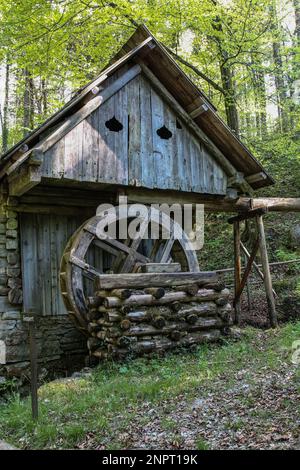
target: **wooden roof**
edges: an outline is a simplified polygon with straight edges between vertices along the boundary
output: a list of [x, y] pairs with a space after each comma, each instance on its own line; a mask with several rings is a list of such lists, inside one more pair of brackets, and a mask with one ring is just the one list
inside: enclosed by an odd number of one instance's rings
[[83, 88], [60, 110], [27, 136], [1, 156], [0, 163], [0, 177], [3, 177], [10, 164], [14, 161], [30, 151], [40, 140], [41, 134], [60, 123], [69, 116], [82, 107], [88, 97], [96, 87], [101, 85], [105, 80], [128, 61], [143, 61], [157, 78], [172, 95], [181, 106], [193, 119], [195, 123], [210, 139], [219, 149], [236, 170], [244, 174], [246, 180], [254, 190], [275, 183], [272, 178], [244, 145], [217, 114], [216, 109], [206, 96], [190, 79], [182, 70], [165, 49], [154, 37], [145, 26], [140, 26], [109, 64], [96, 79]]

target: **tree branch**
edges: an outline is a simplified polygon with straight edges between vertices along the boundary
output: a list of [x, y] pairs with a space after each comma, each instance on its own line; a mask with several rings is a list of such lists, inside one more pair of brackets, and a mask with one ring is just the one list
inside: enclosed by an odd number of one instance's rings
[[173, 51], [170, 48], [163, 44], [164, 48], [178, 61], [192, 70], [215, 89], [224, 95], [226, 94], [225, 90], [218, 84], [201, 71], [195, 66], [189, 62], [184, 59]]

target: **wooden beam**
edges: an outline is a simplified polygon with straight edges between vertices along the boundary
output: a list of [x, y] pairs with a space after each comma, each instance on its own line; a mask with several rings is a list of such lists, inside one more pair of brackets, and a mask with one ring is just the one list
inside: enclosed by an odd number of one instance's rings
[[235, 175], [229, 178], [227, 183], [229, 187], [238, 188], [245, 183], [244, 174], [241, 172], [236, 172]]
[[242, 209], [243, 204], [247, 205], [251, 204], [251, 208], [253, 209], [265, 207], [270, 211], [287, 212], [300, 212], [300, 198], [285, 198], [273, 197], [275, 198], [268, 197], [263, 198], [255, 198], [251, 199], [245, 198], [241, 198], [240, 202], [240, 206]]
[[267, 175], [263, 172], [261, 172], [245, 177], [245, 180], [248, 182], [246, 183], [252, 184], [256, 182], [261, 181], [267, 179]]
[[189, 113], [190, 117], [193, 119], [194, 119], [209, 110], [209, 108], [206, 104], [202, 104], [202, 105], [198, 107], [190, 112]]
[[235, 303], [239, 300], [247, 281], [251, 270], [252, 265], [254, 261], [257, 251], [259, 247], [259, 239], [257, 239], [247, 263], [240, 285], [239, 289], [235, 295], [235, 300], [234, 298]]
[[264, 208], [271, 212], [277, 211], [282, 212], [300, 212], [300, 198], [261, 198], [239, 197], [232, 199], [227, 199], [223, 196], [208, 196], [200, 193], [166, 190], [156, 190], [144, 188], [123, 187], [123, 194], [127, 196], [129, 202], [139, 202], [147, 204], [156, 203], [160, 204], [165, 203], [169, 204], [176, 203], [182, 204], [195, 203], [204, 204], [207, 211], [218, 212], [230, 212], [247, 213], [252, 209], [259, 209]]
[[[253, 262], [253, 266], [256, 270], [258, 274], [262, 281], [264, 281], [264, 275], [262, 271], [260, 269], [260, 265], [258, 265], [254, 260]], [[243, 243], [241, 241], [240, 246], [241, 244], [241, 248], [245, 255], [248, 260], [250, 258], [250, 254], [249, 252]], [[272, 289], [272, 290], [274, 297], [277, 297], [277, 295], [274, 289]], [[277, 265], [277, 263], [269, 263], [269, 265]]]
[[20, 196], [41, 182], [41, 175], [39, 167], [29, 165], [20, 169], [19, 173], [9, 180], [9, 196]]
[[[236, 201], [232, 201], [228, 202], [224, 200], [224, 197], [210, 197], [199, 193], [195, 193], [171, 190], [156, 190], [144, 188], [130, 187], [126, 187], [123, 194], [127, 196], [129, 202], [137, 202], [145, 204], [164, 204], [162, 203], [171, 204], [175, 203], [182, 204], [195, 204], [197, 203], [205, 205], [205, 210], [232, 212], [237, 211]], [[243, 202], [243, 210], [246, 210], [245, 205]], [[249, 205], [247, 210], [251, 209]]]
[[193, 283], [198, 283], [203, 285], [206, 283], [216, 282], [219, 278], [215, 272], [199, 272], [195, 273], [187, 272], [177, 272], [173, 273], [135, 273], [113, 274], [102, 274], [96, 281], [97, 289], [129, 288], [150, 287], [163, 287], [185, 285]]
[[26, 152], [22, 154], [22, 156], [18, 158], [18, 160], [7, 168], [3, 173], [3, 175], [1, 171], [0, 175], [0, 179], [5, 173], [9, 176], [11, 174], [22, 164], [29, 158], [33, 149], [31, 149]]
[[253, 218], [255, 218], [259, 215], [263, 215], [267, 213], [267, 208], [258, 208], [238, 215], [230, 218], [228, 219], [228, 223], [233, 224], [236, 222], [239, 222]]
[[267, 299], [269, 311], [269, 315], [270, 323], [273, 328], [277, 326], [277, 319], [275, 303], [272, 286], [272, 281], [270, 271], [269, 264], [265, 234], [262, 215], [258, 215], [256, 221], [257, 219], [257, 226], [258, 230], [261, 259], [263, 269], [264, 277], [264, 281]]
[[79, 215], [87, 219], [91, 217], [95, 214], [95, 210], [89, 207], [83, 208], [85, 207], [76, 207], [57, 205], [47, 205], [41, 204], [43, 205], [31, 204], [20, 204], [12, 206], [12, 210], [19, 213], [24, 213], [47, 214], [52, 214], [68, 216], [74, 216], [74, 214]]
[[241, 267], [240, 238], [240, 221], [235, 221], [233, 225], [234, 239], [234, 255], [235, 277], [235, 298], [237, 299], [234, 303], [234, 309], [235, 313], [234, 318], [234, 323], [238, 325], [240, 321], [241, 309], [240, 299], [238, 295], [240, 289], [241, 281]]
[[181, 271], [181, 267], [180, 263], [147, 263], [140, 266], [141, 272], [146, 273], [164, 273], [179, 272]]

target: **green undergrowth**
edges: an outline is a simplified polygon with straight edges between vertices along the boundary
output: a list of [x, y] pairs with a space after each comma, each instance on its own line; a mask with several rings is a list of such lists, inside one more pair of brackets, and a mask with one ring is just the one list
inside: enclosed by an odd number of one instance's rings
[[[249, 328], [245, 329], [241, 339], [237, 341], [227, 340], [220, 344], [200, 346], [196, 351], [168, 355], [162, 358], [136, 359], [122, 364], [111, 362], [94, 369], [90, 375], [79, 378], [52, 382], [44, 385], [39, 390], [39, 419], [37, 423], [31, 419], [30, 400], [15, 395], [0, 406], [0, 436], [17, 447], [33, 449], [54, 448], [74, 448], [90, 434], [96, 435], [99, 442], [107, 441], [107, 448], [117, 448], [121, 445], [113, 439], [117, 432], [130, 428], [133, 419], [138, 414], [142, 423], [143, 418], [147, 421], [147, 414], [138, 412], [146, 405], [153, 406], [172, 401], [177, 402], [176, 396], [184, 396], [186, 401], [196, 396], [200, 387], [202, 396], [211, 392], [217, 393], [216, 384], [220, 379], [230, 386], [235, 383], [237, 371], [246, 368], [250, 377], [253, 370], [257, 373], [270, 369], [276, 369], [279, 363], [290, 364], [293, 342], [300, 338], [300, 322], [287, 324], [279, 330], [260, 331]], [[174, 423], [168, 419], [161, 424], [167, 429], [172, 429]], [[199, 440], [198, 448], [206, 448], [208, 444]]]

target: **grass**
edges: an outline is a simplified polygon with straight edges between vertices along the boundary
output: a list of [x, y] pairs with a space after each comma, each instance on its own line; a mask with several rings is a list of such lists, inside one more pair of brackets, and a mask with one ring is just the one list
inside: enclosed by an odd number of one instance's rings
[[195, 443], [196, 445], [196, 450], [208, 450], [210, 449], [209, 445], [206, 441], [201, 438], [197, 438]]
[[[200, 387], [202, 396], [214, 390], [216, 379], [221, 378], [227, 382], [229, 386], [235, 383], [237, 371], [254, 368], [256, 372], [264, 373], [265, 367], [274, 369], [283, 361], [290, 361], [293, 342], [300, 339], [300, 322], [287, 324], [280, 329], [263, 332], [249, 328], [239, 342], [226, 342], [221, 345], [203, 345], [195, 351], [169, 355], [163, 358], [139, 359], [123, 364], [111, 362], [95, 369], [91, 375], [80, 378], [54, 382], [43, 385], [39, 390], [39, 399], [40, 415], [37, 424], [31, 420], [30, 399], [21, 399], [16, 395], [11, 396], [9, 401], [0, 405], [0, 433], [3, 439], [18, 447], [34, 449], [53, 448], [72, 448], [85, 439], [87, 435], [96, 435], [99, 443], [105, 441], [108, 448], [121, 448], [125, 444], [116, 440], [115, 435], [130, 428], [133, 419], [139, 414], [141, 426], [152, 420], [143, 409], [166, 400], [167, 401], [183, 395], [187, 400], [195, 397]], [[177, 423], [168, 418], [166, 409], [166, 416], [162, 417], [162, 427], [175, 432]], [[197, 448], [202, 449], [209, 445], [199, 438]], [[263, 340], [258, 341], [258, 335], [264, 335]]]

